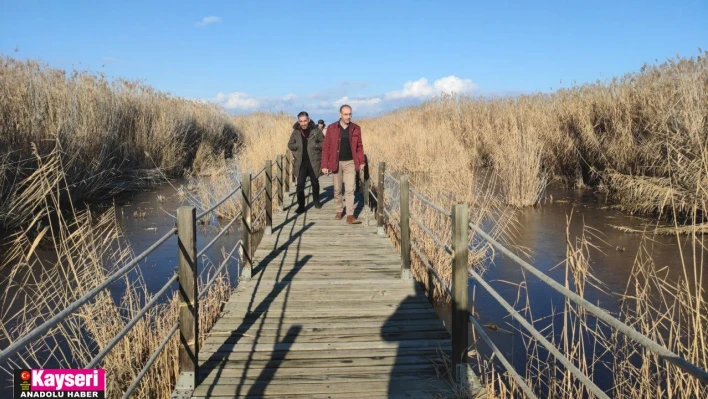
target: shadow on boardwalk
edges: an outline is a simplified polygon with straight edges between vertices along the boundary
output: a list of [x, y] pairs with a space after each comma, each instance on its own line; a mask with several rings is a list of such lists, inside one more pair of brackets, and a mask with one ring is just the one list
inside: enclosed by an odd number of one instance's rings
[[[253, 278], [240, 284], [229, 300], [202, 348], [204, 360], [200, 373], [202, 383], [195, 389], [194, 397], [288, 397], [309, 398], [454, 397], [441, 367], [441, 352], [450, 352], [450, 336], [417, 283], [400, 279], [400, 256], [387, 238], [377, 236], [376, 226], [347, 224], [342, 220], [334, 220], [333, 185], [322, 184], [323, 209], [315, 209], [310, 202], [306, 214], [294, 215], [295, 195], [287, 197], [289, 207], [274, 216], [273, 234], [265, 236], [254, 258]], [[356, 193], [358, 214], [363, 210], [362, 192]]]

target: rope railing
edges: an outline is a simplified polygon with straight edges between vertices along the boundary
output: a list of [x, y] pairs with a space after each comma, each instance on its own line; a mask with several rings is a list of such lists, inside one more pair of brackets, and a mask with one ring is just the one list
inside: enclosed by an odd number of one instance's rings
[[[447, 212], [418, 192], [410, 187], [406, 175], [401, 176], [400, 180], [395, 178], [388, 172], [383, 172], [384, 164], [381, 164], [379, 180], [387, 178], [398, 184], [401, 200], [399, 216], [401, 232], [405, 231], [411, 220], [443, 251], [457, 258], [455, 246], [450, 247], [413, 214], [409, 210], [409, 196], [403, 192], [410, 192], [426, 205], [452, 218], [453, 228], [453, 241], [456, 236], [454, 223], [463, 223], [457, 229], [464, 225], [480, 236], [493, 247], [511, 259], [559, 293], [568, 298], [611, 327], [623, 333], [663, 359], [670, 362], [695, 377], [704, 384], [708, 382], [708, 372], [690, 362], [627, 325], [555, 281], [536, 268], [520, 258], [469, 220], [457, 222], [454, 212]], [[469, 235], [465, 233], [464, 244], [459, 244], [465, 255], [458, 258], [465, 260], [464, 275], [469, 276], [478, 281], [486, 291], [520, 323], [526, 331], [544, 347], [581, 383], [594, 395], [601, 398], [609, 397], [590, 378], [581, 371], [516, 310], [473, 269], [466, 264], [467, 251], [473, 250], [469, 243]], [[451, 298], [455, 298], [455, 292], [444, 281], [419, 246], [406, 235], [402, 233], [400, 238], [402, 251], [402, 269], [411, 267], [405, 253], [406, 245], [415, 253], [425, 267]], [[530, 398], [535, 398], [533, 393], [491, 340], [473, 315], [469, 313], [468, 318], [472, 326], [481, 336], [525, 395]], [[384, 207], [380, 207], [379, 215], [391, 218], [391, 212]], [[453, 262], [453, 286], [455, 272], [457, 265]], [[458, 356], [467, 356], [453, 353], [453, 357]], [[453, 351], [455, 338], [453, 333]], [[379, 181], [381, 188], [384, 182]], [[467, 285], [466, 281], [459, 283]]]
[[164, 294], [168, 291], [172, 284], [178, 280], [178, 275], [174, 274], [168, 281], [152, 298], [125, 326], [88, 364], [84, 367], [88, 369], [96, 367], [101, 360], [127, 335], [142, 317], [146, 314], [148, 310], [152, 308]]
[[[499, 359], [505, 369], [514, 381], [525, 394], [529, 398], [536, 399], [536, 397], [520, 375], [513, 367], [497, 347], [483, 328], [470, 312], [469, 320], [487, 345]], [[411, 246], [425, 267], [439, 283], [440, 285], [450, 298], [454, 297], [452, 290], [439, 274], [434, 268], [429, 260], [416, 244], [412, 242]]]
[[441, 240], [436, 234], [426, 227], [424, 223], [415, 217], [415, 214], [411, 213], [410, 215], [410, 219], [430, 238], [443, 250], [450, 255], [452, 255], [452, 249]]
[[226, 226], [224, 226], [216, 236], [207, 244], [203, 247], [201, 251], [197, 253], [197, 257], [200, 257], [205, 254], [207, 250], [211, 248], [216, 242], [220, 238], [222, 237], [235, 222], [240, 219], [241, 215], [241, 211], [239, 211]]
[[266, 191], [266, 187], [264, 187], [256, 193], [253, 197], [252, 199], [255, 200], [260, 198]]
[[[211, 213], [240, 191], [248, 198], [247, 204], [241, 204], [250, 212], [251, 202], [267, 193], [269, 199], [274, 200], [272, 193], [273, 183], [276, 183], [281, 194], [284, 186], [289, 192], [289, 174], [283, 162], [289, 164], [289, 157], [279, 156], [276, 167], [282, 172], [273, 177], [271, 161], [249, 178], [247, 186], [243, 184], [243, 180], [227, 194], [207, 209], [196, 215], [196, 206], [184, 206], [177, 210], [177, 224], [142, 252], [92, 289], [40, 325], [23, 335], [0, 352], [0, 363], [6, 362], [15, 363], [10, 358], [45, 334], [94, 298], [111, 284], [127, 274], [158, 247], [177, 234], [179, 242], [179, 271], [170, 278], [102, 349], [86, 364], [86, 368], [97, 367], [106, 357], [129, 333], [135, 326], [169, 291], [175, 282], [180, 282], [180, 308], [194, 306], [205, 296], [229, 263], [237, 249], [245, 247], [243, 238], [238, 241], [215, 270], [213, 275], [197, 290], [197, 262], [243, 215], [241, 210], [197, 253], [196, 248], [196, 221]], [[183, 320], [184, 313], [180, 312], [180, 317], [158, 346], [122, 397], [128, 398], [138, 387], [143, 378], [149, 371], [172, 337], [180, 330], [185, 342], [180, 347], [180, 352], [193, 353], [196, 319]], [[196, 378], [190, 384], [188, 375], [195, 378], [196, 374], [188, 372], [198, 367], [195, 356], [180, 356], [180, 377], [177, 382], [185, 380], [188, 388], [193, 388]], [[255, 220], [261, 220], [265, 217], [265, 223], [270, 230], [272, 221], [272, 202], [265, 200], [266, 205]], [[267, 185], [251, 198], [249, 186], [265, 172]], [[242, 225], [242, 237], [250, 236], [250, 225]], [[190, 293], [187, 287], [191, 287], [195, 290]], [[250, 269], [248, 275], [241, 278], [250, 278]], [[183, 359], [188, 359], [189, 363], [185, 364]], [[279, 198], [282, 202], [282, 193]]]
[[235, 194], [241, 189], [242, 183], [239, 183], [232, 191], [208, 209], [197, 215], [196, 220], [200, 219], [208, 214], [221, 205], [227, 200]]
[[127, 399], [137, 388], [144, 377], [150, 369], [158, 357], [162, 352], [169, 342], [171, 338], [175, 335], [179, 328], [179, 323], [175, 322], [173, 326], [162, 341], [154, 351], [133, 382], [126, 391], [122, 397], [122, 399]]
[[264, 171], [265, 173], [266, 168], [264, 167], [262, 168], [253, 174], [252, 180], [256, 180]]
[[450, 212], [445, 210], [439, 206], [428, 199], [420, 193], [414, 189], [410, 187], [410, 192], [422, 202], [427, 205], [431, 208], [434, 209], [439, 212], [448, 217], [452, 217]]
[[582, 307], [596, 317], [629, 337], [651, 351], [697, 378], [705, 384], [708, 384], [708, 372], [700, 368], [689, 362], [677, 354], [669, 350], [611, 315], [602, 309], [591, 303], [577, 294], [571, 291], [525, 261], [509, 250], [473, 223], [469, 223], [469, 227], [477, 233], [498, 250], [555, 290], [578, 305]]
[[233, 254], [242, 244], [244, 240], [239, 240], [218, 267], [214, 272], [213, 276], [206, 282], [201, 290], [198, 295], [198, 300], [204, 297], [207, 293], [212, 284], [216, 281], [216, 279], [220, 274], [223, 269], [226, 265]]
[[177, 230], [176, 228], [172, 228], [162, 237], [128, 263], [84, 295], [66, 307], [39, 326], [22, 336], [0, 352], [0, 363], [7, 361], [9, 357], [15, 354], [30, 343], [35, 341], [52, 328], [56, 326], [69, 316], [75, 312], [82, 306], [87, 303], [111, 284], [126, 274], [131, 270], [143, 259], [162, 244], [172, 237]]

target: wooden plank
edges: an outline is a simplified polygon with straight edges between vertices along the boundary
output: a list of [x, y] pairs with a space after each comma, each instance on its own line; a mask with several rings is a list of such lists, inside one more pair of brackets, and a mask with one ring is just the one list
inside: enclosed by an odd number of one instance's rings
[[337, 309], [318, 309], [315, 315], [312, 309], [292, 309], [288, 308], [283, 310], [257, 309], [248, 312], [224, 310], [223, 315], [226, 318], [242, 318], [247, 319], [260, 318], [266, 315], [270, 317], [281, 317], [284, 319], [291, 319], [299, 317], [326, 318], [347, 317], [345, 318], [360, 317], [385, 316], [391, 314], [390, 319], [391, 320], [398, 318], [417, 318], [438, 317], [432, 307], [427, 309], [398, 309], [395, 314], [392, 314], [390, 309], [385, 308], [359, 309], [351, 309], [344, 311]]
[[308, 334], [301, 333], [296, 336], [289, 337], [284, 335], [284, 333], [267, 335], [257, 334], [241, 334], [231, 333], [222, 335], [216, 334], [210, 336], [205, 339], [203, 345], [220, 344], [262, 344], [293, 343], [295, 342], [305, 344], [309, 343], [334, 342], [362, 342], [385, 341], [390, 342], [412, 340], [437, 340], [450, 339], [450, 335], [444, 330], [436, 330], [434, 331], [409, 331], [387, 332], [376, 331], [370, 334], [366, 334], [358, 331], [344, 332], [334, 332], [327, 334], [319, 332]]
[[[333, 322], [318, 320], [312, 323], [297, 322], [301, 325], [303, 330], [310, 329], [329, 329], [333, 330], [361, 329], [377, 329], [381, 330], [385, 327], [392, 330], [414, 331], [419, 330], [445, 329], [441, 320], [432, 320], [427, 318], [419, 320], [406, 320], [394, 321], [382, 320]], [[283, 326], [281, 322], [274, 320], [270, 323], [262, 323], [260, 319], [258, 323], [250, 325], [246, 325], [223, 322], [220, 320], [212, 327], [211, 332], [236, 331], [243, 333], [256, 332], [264, 333], [271, 330], [283, 330]]]
[[416, 363], [408, 364], [400, 364], [396, 362], [386, 365], [349, 366], [339, 367], [304, 367], [291, 365], [289, 360], [274, 362], [261, 363], [257, 365], [250, 364], [237, 368], [216, 368], [212, 369], [206, 368], [202, 369], [201, 374], [204, 378], [237, 378], [250, 379], [254, 377], [271, 376], [306, 377], [310, 375], [318, 377], [327, 375], [332, 376], [339, 376], [356, 375], [361, 376], [369, 374], [385, 376], [390, 374], [423, 373], [433, 373], [444, 364], [425, 363], [415, 358]]
[[[340, 303], [310, 302], [296, 306], [287, 301], [275, 302], [262, 302], [255, 306], [243, 306], [249, 304], [227, 303], [224, 308], [224, 313], [229, 312], [231, 316], [266, 312], [271, 313], [277, 313], [280, 315], [291, 314], [310, 313], [314, 311], [327, 313], [332, 312], [352, 314], [360, 314], [358, 312], [365, 312], [362, 314], [381, 314], [386, 315], [391, 314], [395, 311], [403, 314], [414, 313], [425, 313], [434, 312], [429, 303], [419, 302], [389, 302], [389, 303], [378, 301], [361, 302], [354, 304]], [[356, 307], [356, 311], [349, 310]]]
[[[334, 219], [334, 203], [329, 190], [322, 210], [309, 209], [304, 215], [294, 215], [295, 198], [290, 194], [283, 200], [286, 210], [272, 214], [272, 235], [265, 235], [253, 255], [253, 275], [251, 280], [241, 282], [222, 309], [222, 313], [202, 345], [199, 360], [201, 383], [192, 397], [295, 397], [299, 398], [338, 397], [366, 398], [425, 397], [438, 393], [445, 397], [454, 397], [441, 355], [449, 356], [453, 349], [450, 334], [425, 295], [425, 290], [415, 282], [401, 280], [402, 259], [389, 239], [378, 235], [377, 215], [366, 213], [372, 225], [350, 225]], [[324, 177], [323, 189], [332, 180]]]
[[[258, 399], [269, 399], [273, 398], [282, 399], [300, 399], [304, 398], [311, 399], [331, 399], [335, 396], [329, 394], [293, 394], [283, 395], [279, 394], [275, 395], [264, 394], [260, 394], [253, 396], [245, 395], [247, 396], [220, 396], [220, 398]], [[381, 392], [377, 393], [366, 393], [366, 399], [427, 399], [436, 398], [429, 392], [425, 392], [421, 391], [417, 392], [409, 391], [402, 393], [385, 393]], [[336, 393], [336, 398], [341, 399], [361, 399], [361, 393]], [[194, 399], [205, 399], [213, 397], [211, 396], [205, 397], [203, 396], [193, 396]]]
[[[259, 394], [254, 396], [245, 395], [247, 396], [220, 396], [220, 398], [258, 399], [269, 399], [273, 398], [282, 399], [300, 399], [304, 398], [311, 399], [331, 399], [334, 397], [338, 399], [361, 399], [361, 393], [338, 393], [334, 396], [330, 393], [324, 394], [313, 394], [295, 394], [279, 395]], [[382, 392], [374, 393], [366, 393], [366, 399], [427, 399], [436, 398], [436, 396], [432, 396], [430, 392], [420, 391], [416, 392], [412, 391], [408, 391], [401, 393], [386, 393]], [[210, 398], [213, 396], [193, 396], [194, 399], [205, 399]]]
[[[395, 333], [400, 334], [412, 334], [420, 332], [432, 332], [447, 333], [447, 331], [442, 325], [428, 324], [423, 324], [412, 328], [408, 326], [392, 325], [385, 325], [381, 327], [364, 327], [356, 329], [350, 328], [333, 327], [326, 328], [311, 326], [303, 326], [298, 336], [301, 337], [312, 336], [316, 336], [321, 338], [341, 335], [354, 334], [363, 336], [391, 334]], [[277, 328], [259, 329], [258, 326], [253, 326], [249, 329], [233, 328], [227, 326], [227, 328], [212, 329], [208, 335], [207, 340], [211, 339], [211, 337], [223, 337], [231, 335], [242, 335], [256, 337], [266, 337], [275, 336], [282, 337], [285, 335], [282, 330]]]
[[437, 348], [428, 348], [403, 347], [399, 348], [384, 348], [364, 350], [359, 349], [347, 350], [343, 349], [333, 350], [292, 351], [288, 350], [276, 350], [269, 352], [237, 352], [201, 351], [200, 356], [200, 364], [211, 364], [211, 367], [216, 367], [217, 362], [222, 367], [241, 367], [245, 364], [265, 364], [270, 361], [287, 359], [290, 367], [312, 367], [317, 364], [327, 367], [361, 366], [379, 364], [384, 365], [397, 364], [415, 364], [421, 362], [426, 364], [440, 361], [439, 353]]
[[228, 376], [211, 374], [206, 376], [201, 384], [237, 385], [241, 384], [248, 385], [256, 385], [268, 379], [267, 385], [279, 385], [284, 384], [289, 385], [295, 383], [299, 384], [346, 383], [359, 381], [365, 383], [376, 382], [387, 382], [393, 379], [401, 381], [409, 381], [432, 380], [437, 379], [438, 374], [432, 367], [425, 370], [405, 370], [405, 372], [383, 374], [372, 372], [367, 373], [337, 374], [320, 374], [314, 373], [297, 374], [293, 375], [276, 373], [276, 370], [271, 371], [267, 369], [263, 370], [255, 370], [261, 372], [260, 374], [250, 375], [248, 377], [240, 376]]
[[442, 339], [438, 340], [430, 339], [424, 340], [394, 341], [384, 341], [380, 340], [356, 342], [344, 342], [292, 343], [262, 344], [247, 345], [231, 344], [206, 344], [201, 348], [205, 352], [211, 351], [218, 352], [236, 352], [240, 351], [255, 352], [270, 352], [274, 350], [289, 350], [293, 351], [302, 350], [325, 350], [348, 349], [379, 349], [409, 347], [416, 347], [439, 348], [443, 349], [451, 347], [450, 339]]
[[311, 394], [354, 393], [365, 394], [371, 392], [378, 392], [382, 393], [391, 392], [424, 391], [433, 393], [438, 392], [449, 392], [450, 388], [449, 383], [443, 380], [401, 379], [391, 378], [387, 381], [379, 380], [329, 383], [325, 382], [319, 384], [301, 383], [294, 381], [288, 384], [272, 384], [268, 381], [262, 381], [251, 384], [241, 384], [237, 382], [228, 385], [222, 383], [211, 385], [206, 384], [195, 388], [194, 396], [207, 395], [214, 397], [237, 395], [277, 395], [297, 393], [311, 395]]
[[376, 323], [382, 324], [386, 323], [395, 324], [401, 324], [408, 323], [412, 325], [430, 320], [431, 315], [412, 315], [392, 318], [389, 320], [383, 320], [379, 317], [365, 316], [356, 316], [338, 315], [335, 317], [316, 317], [312, 315], [305, 317], [294, 316], [282, 317], [276, 314], [266, 314], [262, 317], [245, 319], [241, 316], [232, 317], [226, 314], [217, 322], [221, 325], [230, 326], [234, 331], [245, 323], [258, 324], [258, 325], [275, 324], [283, 326], [285, 328], [290, 325], [298, 325], [307, 327], [324, 325], [327, 323], [359, 323], [363, 324]]
[[362, 294], [351, 293], [336, 295], [333, 293], [315, 293], [305, 296], [296, 296], [285, 293], [280, 295], [273, 295], [257, 297], [252, 300], [246, 298], [242, 301], [227, 302], [226, 307], [231, 309], [240, 308], [249, 308], [265, 305], [279, 307], [287, 303], [287, 306], [304, 307], [302, 308], [313, 307], [316, 309], [320, 307], [346, 307], [371, 306], [375, 304], [382, 307], [409, 307], [413, 305], [424, 307], [432, 306], [426, 298], [418, 297], [412, 297], [402, 302], [400, 297], [388, 295], [379, 295], [369, 292], [365, 292]]
[[407, 283], [400, 280], [386, 281], [375, 279], [361, 279], [354, 281], [326, 281], [328, 282], [314, 280], [310, 281], [302, 281], [294, 284], [286, 283], [263, 282], [256, 279], [255, 281], [241, 281], [238, 288], [234, 292], [245, 291], [249, 292], [255, 289], [272, 289], [288, 287], [290, 289], [312, 290], [313, 289], [347, 289], [345, 288], [360, 289], [370, 287], [371, 290], [400, 289], [411, 289], [417, 291], [423, 291], [422, 287], [417, 285]]

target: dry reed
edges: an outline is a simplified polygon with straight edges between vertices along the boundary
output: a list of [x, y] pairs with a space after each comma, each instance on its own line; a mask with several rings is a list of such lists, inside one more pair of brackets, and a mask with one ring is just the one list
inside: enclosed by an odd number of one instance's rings
[[204, 161], [224, 156], [237, 138], [237, 129], [226, 112], [206, 103], [183, 99], [160, 92], [140, 83], [119, 79], [110, 82], [104, 75], [74, 70], [70, 74], [35, 61], [21, 61], [2, 55], [0, 62], [0, 149], [0, 226], [12, 231], [32, 219], [32, 204], [18, 210], [11, 207], [17, 198], [26, 196], [23, 192], [32, 182], [37, 166], [32, 150], [43, 156], [60, 147], [60, 159], [71, 197], [75, 203], [108, 199], [117, 194], [158, 178], [153, 171], [158, 169], [170, 176], [180, 175], [187, 169], [199, 168]]
[[[696, 202], [702, 217], [708, 193], [708, 106], [708, 52], [693, 58], [677, 58], [658, 65], [645, 65], [641, 71], [605, 82], [588, 84], [547, 94], [521, 95], [513, 98], [459, 97], [444, 96], [423, 104], [362, 121], [365, 149], [377, 159], [393, 161], [405, 173], [427, 172], [432, 178], [455, 179], [460, 171], [486, 168], [496, 174], [502, 201], [510, 205], [523, 206], [538, 204], [547, 182], [558, 181], [577, 187], [590, 185], [603, 186], [627, 211], [671, 215], [669, 211], [673, 205], [679, 217], [685, 216]], [[377, 145], [385, 140], [386, 146]]]
[[[113, 207], [97, 215], [88, 210], [78, 211], [69, 205], [69, 216], [54, 212], [61, 198], [68, 190], [66, 176], [59, 161], [61, 155], [56, 150], [43, 158], [36, 153], [37, 166], [32, 183], [32, 195], [24, 200], [39, 198], [36, 217], [20, 231], [12, 235], [6, 254], [0, 266], [4, 273], [0, 298], [2, 304], [0, 338], [3, 342], [12, 342], [81, 297], [134, 256], [120, 229]], [[145, 284], [140, 269], [136, 268], [119, 280], [125, 291], [116, 302], [107, 289], [102, 293], [0, 367], [11, 378], [13, 368], [39, 368], [43, 367], [80, 368], [85, 366], [141, 309], [152, 297]], [[178, 319], [179, 293], [175, 290], [147, 312], [100, 364], [107, 372], [107, 398], [120, 398], [145, 364], [147, 360]], [[178, 374], [179, 335], [174, 335], [131, 397], [151, 399], [170, 397]], [[200, 342], [204, 338], [220, 313], [221, 305], [228, 297], [230, 290], [228, 272], [220, 275], [200, 303]], [[205, 257], [200, 276], [200, 285], [214, 273], [210, 263]]]

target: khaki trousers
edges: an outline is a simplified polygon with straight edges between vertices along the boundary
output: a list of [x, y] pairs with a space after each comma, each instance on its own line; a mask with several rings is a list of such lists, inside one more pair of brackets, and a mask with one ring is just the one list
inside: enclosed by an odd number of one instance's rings
[[333, 175], [334, 185], [334, 195], [337, 211], [338, 213], [343, 212], [342, 195], [342, 183], [344, 183], [345, 189], [345, 198], [347, 215], [354, 215], [355, 206], [354, 205], [355, 179], [355, 164], [353, 160], [351, 161], [340, 161], [339, 164], [338, 172]]

